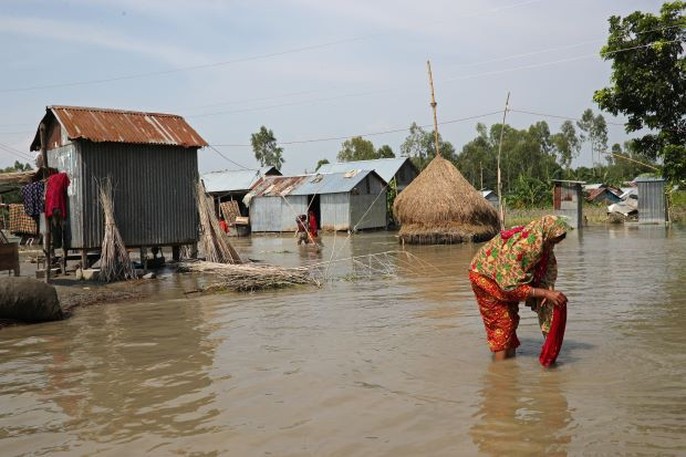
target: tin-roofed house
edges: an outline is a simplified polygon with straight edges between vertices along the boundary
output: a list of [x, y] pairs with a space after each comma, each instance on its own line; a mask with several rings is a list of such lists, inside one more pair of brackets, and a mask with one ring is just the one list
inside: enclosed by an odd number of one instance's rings
[[246, 195], [263, 176], [281, 176], [281, 172], [272, 166], [256, 169], [228, 170], [208, 172], [201, 176], [206, 192], [213, 198], [218, 214], [222, 216], [230, 226], [236, 226], [237, 230], [228, 232], [232, 234], [238, 234], [241, 225], [245, 220], [249, 225], [248, 208], [242, 201]]
[[295, 219], [298, 214], [305, 214], [310, 210], [314, 211], [318, 227], [325, 231], [351, 231], [386, 228], [386, 196], [385, 183], [377, 173], [371, 170], [356, 170], [345, 173], [333, 173], [297, 176], [266, 177], [257, 183], [244, 200], [250, 209], [251, 228], [253, 232], [275, 232], [294, 231], [296, 227]]
[[66, 228], [69, 248], [83, 250], [101, 248], [104, 231], [104, 219], [98, 200], [98, 181], [110, 176], [114, 189], [113, 198], [116, 224], [127, 247], [152, 247], [173, 246], [176, 258], [179, 246], [198, 242], [198, 211], [194, 192], [198, 178], [197, 151], [208, 143], [179, 115], [69, 106], [48, 106], [31, 146], [31, 151], [46, 150], [47, 165], [67, 174], [70, 180], [68, 191], [68, 211]]
[[380, 176], [387, 186], [387, 192], [389, 195], [386, 211], [387, 215], [386, 227], [391, 228], [397, 226], [397, 221], [394, 220], [392, 211], [393, 203], [397, 195], [401, 192], [419, 175], [419, 171], [409, 158], [384, 158], [382, 159], [363, 160], [321, 165], [318, 171], [323, 174], [328, 173], [350, 172], [357, 170], [373, 170]]
[[419, 172], [416, 167], [409, 158], [386, 158], [382, 159], [365, 160], [328, 164], [323, 164], [318, 170], [319, 174], [347, 172], [353, 170], [373, 170], [383, 179], [385, 183], [390, 183], [394, 178], [397, 191], [400, 192], [418, 176]]

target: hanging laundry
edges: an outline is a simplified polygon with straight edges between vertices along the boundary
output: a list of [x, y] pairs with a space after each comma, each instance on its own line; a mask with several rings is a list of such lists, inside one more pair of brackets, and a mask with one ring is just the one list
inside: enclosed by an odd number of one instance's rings
[[44, 190], [44, 183], [41, 181], [37, 181], [26, 185], [21, 188], [21, 192], [24, 204], [24, 210], [27, 215], [37, 219], [44, 210], [43, 198]]
[[62, 172], [50, 176], [47, 180], [45, 196], [45, 212], [47, 217], [58, 216], [63, 219], [67, 219], [67, 188], [70, 184], [70, 181], [66, 173]]

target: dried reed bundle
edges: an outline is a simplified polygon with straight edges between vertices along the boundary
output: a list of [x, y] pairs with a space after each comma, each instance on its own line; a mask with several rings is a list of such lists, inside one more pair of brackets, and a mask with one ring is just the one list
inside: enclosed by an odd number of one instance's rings
[[428, 166], [397, 197], [393, 206], [393, 212], [396, 218], [401, 224], [399, 235], [401, 241], [413, 244], [426, 244], [457, 243], [467, 241], [481, 241], [489, 239], [499, 232], [500, 226], [497, 212], [463, 176], [453, 164], [440, 156], [436, 156]]
[[290, 287], [298, 285], [319, 285], [319, 281], [312, 277], [307, 268], [285, 268], [263, 264], [246, 263], [240, 264], [230, 264], [199, 261], [179, 263], [178, 271], [210, 273], [219, 278], [219, 280], [203, 288], [202, 291], [231, 290], [245, 292], [268, 289]]
[[199, 181], [196, 187], [196, 198], [198, 207], [200, 222], [200, 237], [199, 244], [207, 262], [238, 264], [244, 263], [238, 253], [230, 243], [228, 238], [219, 226], [219, 222], [215, 214], [213, 206], [210, 199], [206, 195], [202, 182]]
[[99, 200], [102, 207], [105, 219], [105, 227], [101, 250], [99, 280], [106, 282], [110, 282], [135, 278], [135, 271], [119, 231], [115, 223], [114, 214], [113, 189], [110, 177], [104, 179], [98, 184], [99, 196]]

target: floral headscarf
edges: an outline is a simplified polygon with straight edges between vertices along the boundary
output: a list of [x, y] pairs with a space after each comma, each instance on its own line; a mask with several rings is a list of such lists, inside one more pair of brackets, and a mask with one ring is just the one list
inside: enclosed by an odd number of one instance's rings
[[[470, 269], [482, 275], [494, 279], [502, 290], [511, 290], [521, 285], [533, 283], [537, 265], [547, 253], [545, 246], [546, 241], [566, 234], [569, 227], [563, 219], [549, 215], [523, 226], [518, 227], [502, 232], [484, 245], [473, 258]], [[555, 259], [551, 255], [547, 265], [547, 271], [541, 273], [550, 278], [556, 277], [557, 272]], [[539, 280], [544, 279], [537, 275]]]

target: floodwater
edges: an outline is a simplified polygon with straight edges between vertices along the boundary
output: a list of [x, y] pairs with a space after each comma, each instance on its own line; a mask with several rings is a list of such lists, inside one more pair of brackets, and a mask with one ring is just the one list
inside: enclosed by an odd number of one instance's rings
[[652, 226], [616, 226], [574, 231], [556, 249], [560, 267], [558, 286], [570, 299], [567, 332], [557, 368], [543, 370], [537, 359], [542, 341], [534, 314], [523, 307], [518, 358], [499, 363], [491, 362], [482, 325], [465, 273], [476, 246], [406, 246], [404, 255], [394, 236], [385, 233], [327, 236], [321, 254], [296, 247], [292, 236], [239, 239], [235, 244], [244, 256], [280, 265], [311, 265], [342, 258], [318, 269], [325, 279], [321, 288], [204, 296], [183, 293], [194, 288], [193, 277], [164, 276], [159, 282], [160, 296], [144, 301], [82, 308], [68, 321], [0, 330], [0, 456], [182, 455], [203, 456], [469, 456], [684, 455], [686, 451], [686, 229]]

